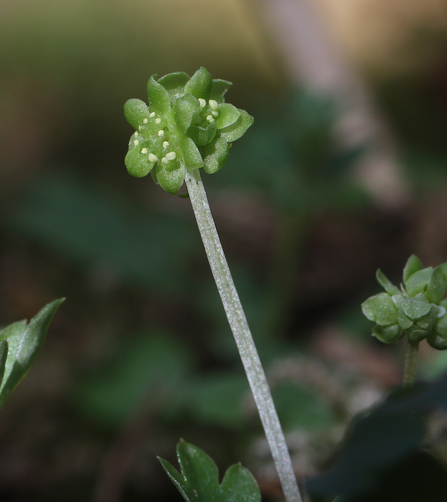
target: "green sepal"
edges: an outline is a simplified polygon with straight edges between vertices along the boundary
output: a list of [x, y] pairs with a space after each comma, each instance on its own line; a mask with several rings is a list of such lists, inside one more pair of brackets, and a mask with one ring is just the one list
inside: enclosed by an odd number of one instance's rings
[[404, 333], [399, 326], [399, 325], [396, 324], [388, 326], [375, 326], [373, 329], [373, 335], [380, 341], [387, 344], [394, 343], [402, 339]]
[[254, 478], [247, 469], [238, 464], [231, 466], [226, 472], [221, 485], [219, 485], [219, 475], [217, 466], [211, 458], [202, 450], [182, 440], [177, 444], [177, 456], [180, 467], [180, 473], [166, 460], [158, 458], [162, 466], [183, 497], [188, 502], [260, 502], [261, 498], [258, 486]]
[[419, 319], [429, 313], [431, 305], [422, 293], [419, 293], [416, 297], [412, 298], [403, 297], [400, 295], [396, 295], [393, 299], [397, 307], [402, 310], [405, 314], [407, 316], [413, 321]]
[[404, 268], [403, 276], [403, 280], [405, 285], [410, 277], [416, 272], [422, 269], [423, 267], [421, 262], [419, 258], [415, 255], [411, 255], [408, 259]]
[[198, 100], [191, 94], [189, 93], [184, 96], [177, 99], [174, 105], [173, 109], [174, 115], [179, 132], [184, 133], [189, 129], [194, 118], [198, 117], [199, 111], [199, 105]]
[[443, 273], [442, 267], [439, 266], [434, 269], [432, 274], [427, 284], [427, 287], [424, 293], [425, 296], [428, 301], [434, 304], [438, 304], [443, 298], [445, 294], [447, 289], [446, 280]]
[[364, 315], [370, 320], [375, 322], [381, 326], [386, 326], [397, 323], [398, 315], [398, 310], [390, 296], [386, 293], [380, 293], [367, 299], [361, 306]]
[[384, 288], [387, 293], [392, 296], [393, 295], [399, 294], [401, 293], [399, 289], [390, 282], [380, 269], [378, 269], [376, 273], [376, 279], [380, 285]]
[[245, 110], [239, 109], [240, 113], [240, 117], [234, 124], [219, 131], [221, 135], [226, 141], [230, 143], [237, 140], [244, 135], [247, 130], [254, 122], [254, 118], [248, 114]]
[[420, 328], [425, 330], [430, 331], [433, 329], [435, 324], [438, 319], [438, 308], [436, 305], [432, 305], [430, 311], [415, 322], [415, 325]]
[[183, 153], [185, 164], [188, 169], [194, 169], [198, 168], [203, 167], [204, 163], [203, 159], [196, 145], [192, 139], [188, 137], [185, 137], [182, 145]]
[[407, 338], [413, 342], [419, 342], [425, 339], [430, 333], [430, 332], [424, 329], [419, 328], [415, 325], [406, 332]]
[[43, 345], [49, 325], [56, 311], [64, 299], [60, 299], [47, 304], [27, 325], [27, 321], [20, 321], [13, 324], [0, 331], [0, 342], [7, 341], [8, 347], [8, 352], [4, 368], [4, 373], [2, 382], [0, 388], [0, 407], [2, 407], [15, 388], [25, 376], [29, 370]]
[[164, 87], [167, 91], [170, 97], [171, 103], [173, 103], [178, 97], [183, 96], [184, 92], [184, 88], [186, 84], [190, 79], [189, 75], [184, 72], [175, 72], [166, 75], [162, 77], [157, 82]]
[[210, 95], [212, 84], [212, 79], [210, 74], [203, 66], [200, 69], [196, 71], [189, 81], [186, 84], [184, 88], [185, 94], [190, 93], [198, 99], [200, 98], [208, 100]]
[[194, 142], [198, 146], [204, 146], [212, 142], [215, 136], [217, 131], [217, 127], [215, 122], [213, 122], [204, 127], [194, 125], [189, 128], [187, 134]]
[[404, 330], [408, 330], [409, 329], [413, 326], [414, 322], [404, 313], [402, 309], [398, 309], [398, 323], [400, 327]]
[[129, 174], [135, 177], [143, 177], [147, 175], [151, 171], [155, 164], [149, 161], [147, 154], [141, 154], [141, 147], [137, 146], [129, 150], [125, 158], [125, 164]]
[[235, 106], [228, 103], [225, 103], [218, 105], [218, 109], [219, 115], [216, 119], [216, 124], [218, 129], [222, 129], [230, 126], [234, 124], [240, 117], [241, 113]]
[[[447, 336], [442, 333], [440, 333], [435, 329], [431, 334], [427, 336], [427, 341], [429, 345], [438, 350], [446, 350], [447, 348]], [[447, 324], [446, 322], [446, 326], [447, 328]]]
[[213, 79], [212, 84], [210, 95], [210, 99], [214, 100], [218, 103], [224, 102], [224, 96], [228, 90], [232, 85], [232, 83], [228, 81], [221, 79]]
[[140, 125], [142, 125], [145, 118], [149, 120], [149, 116], [150, 112], [148, 107], [146, 103], [139, 99], [128, 99], [124, 105], [124, 114], [126, 119], [131, 126], [138, 131]]
[[169, 193], [174, 194], [178, 193], [183, 184], [186, 173], [186, 168], [182, 165], [176, 169], [170, 170], [160, 162], [157, 162], [156, 169], [156, 175], [159, 186]]
[[421, 270], [414, 272], [408, 279], [405, 283], [405, 287], [407, 292], [410, 297], [413, 297], [419, 294], [424, 292], [427, 285], [433, 272], [433, 267], [428, 267]]
[[164, 114], [170, 111], [171, 107], [171, 103], [170, 96], [167, 90], [159, 83], [155, 79], [156, 75], [152, 75], [148, 80], [147, 89], [149, 108], [151, 110], [159, 113]]
[[210, 174], [214, 174], [223, 167], [228, 158], [230, 149], [229, 145], [225, 139], [219, 136], [216, 140], [202, 148], [202, 152], [204, 163], [204, 171]]

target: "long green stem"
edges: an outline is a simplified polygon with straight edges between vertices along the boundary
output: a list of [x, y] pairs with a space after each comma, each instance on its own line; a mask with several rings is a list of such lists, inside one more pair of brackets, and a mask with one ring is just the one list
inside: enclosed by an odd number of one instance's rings
[[407, 387], [411, 385], [415, 382], [416, 378], [417, 370], [417, 360], [418, 356], [419, 342], [414, 342], [408, 339], [406, 352], [405, 357], [404, 373], [403, 380], [403, 386]]
[[236, 289], [225, 257], [209, 206], [205, 190], [198, 169], [186, 174], [185, 179], [194, 213], [209, 262], [228, 320], [236, 342], [242, 361], [260, 416], [278, 473], [284, 494], [287, 502], [301, 502], [301, 498], [292, 466], [291, 460], [266, 378]]

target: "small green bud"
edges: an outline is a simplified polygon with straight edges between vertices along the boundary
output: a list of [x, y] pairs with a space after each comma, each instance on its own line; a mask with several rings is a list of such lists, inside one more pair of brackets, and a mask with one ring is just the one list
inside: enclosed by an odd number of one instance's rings
[[433, 347], [443, 349], [447, 348], [447, 299], [443, 299], [447, 289], [447, 262], [435, 268], [431, 267], [423, 268], [419, 259], [413, 254], [407, 261], [403, 274], [404, 285], [401, 290], [394, 286], [379, 269], [376, 274], [377, 280], [387, 293], [381, 293], [366, 300], [362, 305], [363, 314], [370, 320], [376, 323], [373, 329], [373, 335], [385, 343], [390, 343], [398, 340], [406, 334], [412, 342], [418, 342], [426, 338]]
[[206, 172], [211, 174], [217, 172], [225, 163], [229, 154], [230, 143], [240, 138], [253, 123], [253, 118], [246, 112], [224, 102], [224, 95], [232, 84], [224, 80], [212, 79], [206, 68], [200, 68], [191, 78], [185, 73], [181, 72], [169, 74], [156, 80], [156, 74], [150, 77], [147, 88], [149, 106], [139, 99], [128, 100], [124, 107], [125, 117], [136, 130], [129, 143], [129, 150], [124, 161], [130, 175], [142, 177], [150, 173], [155, 181], [166, 191], [175, 194], [181, 189], [187, 171], [203, 167]]

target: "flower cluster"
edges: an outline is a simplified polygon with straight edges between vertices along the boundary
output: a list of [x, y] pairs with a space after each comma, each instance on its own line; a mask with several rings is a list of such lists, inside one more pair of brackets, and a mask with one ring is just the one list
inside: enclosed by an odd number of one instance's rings
[[125, 163], [129, 173], [137, 177], [142, 177], [151, 172], [154, 181], [169, 193], [176, 194], [182, 186], [187, 171], [203, 167], [206, 173], [216, 173], [225, 163], [229, 154], [230, 143], [240, 138], [253, 123], [253, 118], [246, 112], [224, 102], [224, 95], [232, 84], [226, 80], [212, 79], [208, 71], [202, 67], [191, 78], [185, 73], [181, 72], [169, 74], [157, 80], [155, 74], [150, 77], [147, 88], [149, 106], [139, 99], [129, 99], [124, 106], [125, 117], [136, 131], [131, 137]]
[[447, 262], [435, 268], [431, 267], [423, 268], [421, 262], [414, 254], [408, 260], [404, 269], [403, 278], [403, 284], [400, 289], [393, 285], [380, 270], [377, 271], [376, 278], [385, 291], [369, 298], [362, 305], [362, 311], [367, 318], [376, 323], [373, 329], [373, 335], [385, 343], [392, 343], [399, 340], [406, 335], [412, 342], [418, 342], [426, 338], [431, 347], [441, 350], [447, 349], [447, 300], [444, 296], [447, 290]]

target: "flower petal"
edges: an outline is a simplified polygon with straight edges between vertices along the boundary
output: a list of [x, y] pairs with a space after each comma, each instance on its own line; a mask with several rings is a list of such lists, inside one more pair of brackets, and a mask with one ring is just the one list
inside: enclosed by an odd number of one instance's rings
[[201, 67], [200, 69], [196, 71], [189, 81], [186, 84], [184, 88], [185, 93], [191, 93], [194, 97], [198, 98], [209, 99], [212, 83], [212, 79], [210, 74], [205, 68]]
[[212, 85], [210, 95], [210, 99], [213, 99], [219, 103], [225, 102], [223, 97], [228, 90], [232, 85], [232, 83], [228, 81], [221, 79], [212, 79]]
[[248, 114], [245, 110], [239, 109], [240, 113], [240, 117], [234, 124], [219, 131], [222, 137], [226, 139], [228, 143], [235, 141], [244, 135], [248, 128], [252, 125], [254, 121], [253, 117]]
[[219, 115], [216, 120], [216, 124], [218, 129], [222, 129], [230, 126], [236, 122], [239, 118], [241, 116], [241, 112], [234, 106], [227, 103], [223, 103], [218, 106]]
[[204, 163], [204, 171], [209, 174], [213, 174], [222, 168], [227, 160], [229, 155], [229, 145], [225, 139], [219, 136], [216, 140], [202, 148], [202, 152]]
[[190, 126], [193, 120], [199, 113], [199, 101], [191, 94], [189, 93], [184, 96], [179, 98], [176, 100], [173, 108], [174, 114], [178, 128], [181, 133], [185, 133]]
[[164, 76], [159, 79], [158, 82], [161, 85], [167, 90], [171, 100], [172, 104], [178, 97], [183, 96], [184, 92], [184, 88], [186, 84], [190, 79], [189, 75], [184, 72], [174, 72], [176, 73], [171, 73]]
[[183, 184], [186, 173], [186, 168], [182, 165], [177, 169], [171, 170], [167, 169], [161, 162], [158, 162], [156, 168], [156, 174], [157, 180], [160, 186], [166, 191], [172, 194], [177, 194]]
[[142, 125], [145, 118], [149, 120], [149, 109], [146, 103], [139, 99], [130, 99], [125, 102], [124, 109], [125, 118], [134, 129], [138, 130], [139, 125]]
[[125, 158], [125, 164], [129, 174], [135, 177], [143, 177], [147, 175], [152, 169], [155, 163], [149, 161], [148, 155], [142, 154], [140, 148], [137, 147], [130, 149]]
[[202, 167], [204, 164], [201, 154], [193, 140], [189, 137], [185, 137], [182, 147], [185, 166], [189, 169], [196, 169]]
[[169, 112], [171, 108], [170, 96], [167, 90], [160, 84], [155, 80], [156, 75], [152, 75], [149, 80], [147, 86], [147, 91], [149, 104], [149, 108], [153, 111], [161, 113], [161, 114]]

